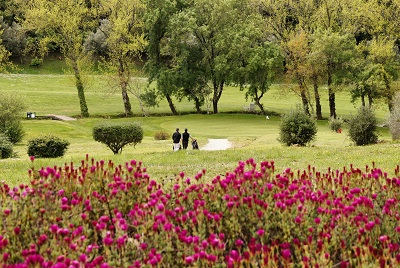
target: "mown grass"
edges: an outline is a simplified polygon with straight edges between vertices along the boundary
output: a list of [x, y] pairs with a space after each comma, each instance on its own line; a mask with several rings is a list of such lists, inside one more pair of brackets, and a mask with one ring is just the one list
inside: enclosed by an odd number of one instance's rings
[[[26, 134], [22, 142], [14, 147], [17, 157], [10, 159], [0, 160], [0, 179], [15, 185], [28, 180], [27, 171], [31, 164], [25, 149], [28, 140], [43, 134], [53, 134], [69, 140], [71, 144], [65, 156], [57, 159], [35, 159], [35, 167], [60, 165], [71, 162], [79, 162], [87, 154], [97, 160], [111, 160], [122, 164], [131, 159], [141, 160], [152, 178], [168, 180], [183, 170], [190, 177], [205, 168], [210, 178], [234, 169], [239, 161], [253, 158], [259, 161], [275, 161], [277, 169], [283, 170], [288, 167], [295, 169], [304, 169], [311, 165], [324, 172], [328, 167], [339, 169], [350, 164], [362, 168], [374, 162], [390, 174], [399, 163], [398, 156], [399, 143], [392, 142], [387, 128], [379, 127], [381, 144], [359, 147], [353, 146], [347, 135], [346, 126], [341, 134], [332, 132], [329, 128], [327, 120], [318, 121], [318, 133], [315, 141], [308, 147], [285, 147], [278, 142], [280, 115], [296, 106], [300, 101], [296, 95], [287, 91], [285, 85], [274, 85], [264, 98], [264, 104], [270, 116], [268, 121], [263, 115], [243, 113], [243, 106], [248, 104], [244, 98], [244, 93], [233, 87], [227, 87], [223, 93], [219, 105], [220, 114], [196, 114], [192, 103], [185, 100], [175, 102], [177, 110], [184, 115], [172, 116], [165, 100], [160, 101], [159, 107], [149, 109], [149, 117], [143, 117], [137, 100], [131, 95], [132, 108], [135, 116], [131, 118], [119, 118], [123, 111], [122, 99], [119, 91], [109, 85], [113, 82], [105, 76], [97, 75], [89, 76], [86, 81], [86, 97], [91, 118], [72, 121], [44, 120], [30, 120], [25, 118], [27, 111], [34, 112], [40, 117], [49, 114], [61, 114], [79, 118], [79, 103], [74, 83], [73, 77], [68, 75], [48, 75], [15, 74], [0, 76], [0, 91], [20, 95], [24, 100], [27, 109], [21, 112], [22, 121]], [[134, 148], [132, 146], [126, 147], [121, 155], [115, 155], [102, 144], [95, 142], [92, 137], [92, 127], [101, 120], [138, 121], [144, 127], [144, 140]], [[159, 141], [154, 139], [154, 134], [161, 130], [172, 133], [176, 127], [188, 128], [190, 133], [198, 139], [200, 147], [204, 146], [210, 138], [228, 138], [233, 144], [233, 148], [223, 151], [186, 151], [172, 152], [171, 140]], [[342, 92], [337, 94], [337, 114], [341, 117], [345, 118], [356, 112], [358, 105], [350, 103], [348, 94]], [[388, 113], [385, 104], [376, 110], [380, 125], [384, 123]], [[328, 102], [326, 92], [321, 88], [323, 113], [328, 118]]]

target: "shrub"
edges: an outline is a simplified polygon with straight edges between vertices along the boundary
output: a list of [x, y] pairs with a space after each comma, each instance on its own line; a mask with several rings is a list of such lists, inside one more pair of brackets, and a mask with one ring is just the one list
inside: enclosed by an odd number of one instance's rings
[[8, 139], [14, 144], [22, 140], [24, 133], [21, 123], [21, 111], [23, 111], [25, 107], [23, 103], [22, 99], [14, 94], [10, 94], [0, 93], [0, 131], [10, 138]]
[[64, 155], [70, 143], [67, 141], [55, 136], [49, 135], [45, 135], [47, 136], [42, 136], [28, 141], [28, 156], [34, 156], [40, 158], [53, 158], [60, 157]]
[[339, 132], [342, 127], [343, 123], [343, 120], [339, 118], [337, 118], [331, 117], [329, 120], [329, 126], [331, 130], [335, 132]]
[[165, 140], [169, 139], [170, 135], [170, 134], [163, 130], [161, 130], [159, 131], [154, 134], [154, 138], [157, 140]]
[[296, 144], [301, 146], [305, 146], [306, 144], [310, 142], [314, 139], [317, 132], [316, 124], [302, 109], [298, 108], [292, 110], [283, 116], [280, 126], [280, 137], [278, 140], [282, 143], [288, 145], [288, 146]]
[[123, 147], [129, 144], [133, 144], [134, 146], [142, 141], [143, 137], [143, 129], [139, 124], [135, 123], [114, 123], [106, 122], [98, 125], [94, 127], [93, 132], [93, 136], [94, 140], [105, 144], [115, 154], [122, 153]]
[[395, 95], [393, 102], [392, 109], [389, 116], [387, 123], [392, 136], [392, 140], [400, 139], [400, 93], [399, 93]]
[[5, 126], [3, 130], [6, 136], [8, 136], [9, 139], [11, 143], [15, 144], [21, 141], [23, 137], [25, 134], [25, 132], [20, 121], [18, 120], [16, 120]]
[[0, 134], [0, 159], [4, 159], [12, 157], [13, 151], [13, 146], [9, 139], [5, 134], [1, 133]]
[[377, 119], [371, 108], [365, 106], [361, 106], [356, 115], [352, 116], [349, 121], [349, 136], [352, 141], [358, 146], [372, 144], [377, 143], [378, 139], [377, 130]]
[[36, 57], [32, 59], [30, 63], [30, 66], [33, 67], [40, 67], [42, 65], [43, 61], [41, 58], [38, 58]]

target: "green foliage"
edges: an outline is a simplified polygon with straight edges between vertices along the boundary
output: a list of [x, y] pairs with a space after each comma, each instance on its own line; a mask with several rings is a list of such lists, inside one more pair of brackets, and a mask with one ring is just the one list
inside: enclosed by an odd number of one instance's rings
[[39, 158], [53, 158], [60, 157], [64, 155], [67, 149], [70, 144], [69, 141], [60, 138], [52, 135], [47, 135], [29, 140], [27, 144], [28, 149], [27, 152], [29, 156], [33, 156]]
[[358, 113], [350, 118], [349, 123], [349, 137], [357, 146], [377, 143], [378, 139], [377, 128], [377, 119], [371, 108], [365, 106], [361, 106], [358, 111]]
[[144, 93], [140, 94], [140, 99], [143, 103], [145, 107], [158, 107], [159, 101], [158, 103], [156, 91], [154, 90], [148, 90]]
[[317, 131], [316, 123], [301, 109], [297, 108], [298, 109], [293, 109], [284, 115], [282, 118], [280, 126], [280, 136], [279, 140], [280, 142], [289, 146], [292, 145], [297, 145], [304, 146], [315, 138]]
[[157, 140], [166, 140], [170, 138], [170, 134], [167, 132], [163, 130], [159, 130], [161, 131], [157, 131], [154, 135], [154, 139]]
[[105, 144], [115, 154], [122, 153], [123, 147], [129, 144], [133, 144], [134, 146], [142, 141], [143, 137], [143, 128], [139, 124], [135, 123], [118, 123], [104, 122], [99, 124], [93, 128], [93, 136], [94, 140]]
[[14, 144], [21, 141], [24, 135], [24, 132], [21, 123], [21, 116], [20, 118], [21, 111], [26, 107], [23, 103], [22, 99], [14, 94], [10, 94], [0, 93], [0, 132], [1, 132], [8, 136], [10, 141]]
[[22, 125], [20, 120], [16, 120], [6, 125], [3, 130], [6, 136], [8, 136], [9, 140], [14, 144], [21, 142], [25, 134], [25, 132]]
[[43, 61], [41, 58], [38, 58], [36, 57], [32, 59], [29, 65], [32, 67], [40, 67], [42, 65]]
[[8, 137], [2, 133], [0, 133], [0, 159], [4, 159], [12, 157], [13, 151], [13, 146]]
[[394, 98], [391, 111], [388, 120], [388, 126], [390, 130], [392, 137], [393, 140], [400, 139], [400, 93], [397, 93]]
[[329, 126], [332, 131], [337, 132], [338, 132], [340, 128], [341, 129], [343, 124], [343, 120], [340, 118], [338, 118], [330, 117], [329, 122]]

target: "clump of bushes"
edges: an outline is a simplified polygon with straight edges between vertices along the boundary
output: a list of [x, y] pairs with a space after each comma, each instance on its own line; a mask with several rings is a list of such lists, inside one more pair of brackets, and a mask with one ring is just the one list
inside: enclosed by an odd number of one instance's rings
[[349, 125], [349, 132], [348, 134], [351, 140], [358, 146], [373, 144], [377, 143], [378, 139], [377, 128], [377, 119], [371, 108], [365, 106], [361, 106], [358, 111], [357, 114], [351, 117], [348, 123]]
[[392, 107], [388, 120], [388, 126], [391, 133], [392, 137], [393, 140], [400, 139], [400, 93], [399, 93], [395, 95], [392, 105]]
[[165, 140], [169, 139], [170, 134], [167, 132], [163, 130], [159, 130], [161, 131], [157, 131], [154, 135], [154, 139], [157, 140]]
[[115, 154], [122, 153], [122, 150], [126, 145], [133, 144], [134, 146], [142, 141], [143, 137], [143, 128], [139, 124], [135, 123], [122, 123], [102, 122], [93, 128], [93, 136], [94, 140], [102, 143], [106, 145]]
[[310, 118], [301, 108], [297, 108], [290, 111], [283, 116], [280, 126], [280, 138], [278, 139], [280, 142], [289, 146], [292, 145], [297, 145], [304, 146], [313, 140], [314, 140], [317, 132], [316, 122]]
[[46, 135], [29, 140], [27, 144], [28, 148], [27, 152], [29, 156], [33, 156], [39, 158], [53, 158], [60, 157], [64, 155], [67, 149], [70, 144], [69, 141], [60, 138], [52, 135]]
[[339, 132], [342, 129], [343, 121], [341, 118], [337, 118], [331, 117], [329, 120], [329, 126], [331, 130], [335, 132]]
[[13, 145], [5, 134], [1, 133], [0, 134], [0, 159], [4, 159], [12, 157], [13, 151]]

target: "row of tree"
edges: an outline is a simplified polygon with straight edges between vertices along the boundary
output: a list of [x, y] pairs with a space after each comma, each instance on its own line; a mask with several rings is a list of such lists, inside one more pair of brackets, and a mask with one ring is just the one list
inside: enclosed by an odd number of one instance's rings
[[[349, 90], [353, 99], [361, 99], [362, 104], [371, 106], [376, 100], [382, 100], [390, 106], [394, 93], [398, 90], [396, 81], [398, 73], [400, 36], [400, 0], [394, 0], [179, 0], [1, 0], [0, 5], [2, 16], [2, 45], [0, 49], [0, 58], [4, 71], [10, 55], [22, 55], [28, 51], [41, 60], [51, 48], [62, 52], [68, 64], [74, 72], [82, 116], [89, 116], [82, 79], [83, 71], [95, 58], [105, 72], [117, 78], [117, 85], [121, 91], [126, 117], [132, 114], [129, 93], [150, 105], [156, 105], [159, 98], [166, 99], [173, 114], [177, 114], [173, 101], [174, 97], [180, 100], [186, 98], [193, 102], [198, 113], [205, 104], [208, 109], [212, 104], [212, 113], [218, 113], [218, 103], [226, 85], [236, 85], [264, 112], [261, 100], [278, 75], [287, 79], [287, 87], [299, 94], [305, 111], [321, 119], [322, 115], [319, 89], [328, 90], [330, 117], [336, 118], [335, 93], [339, 90]], [[137, 91], [131, 68], [138, 59], [143, 59], [150, 84], [154, 82], [157, 86], [142, 94]]]

